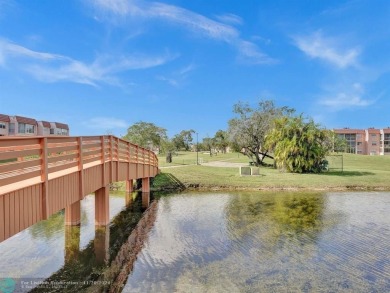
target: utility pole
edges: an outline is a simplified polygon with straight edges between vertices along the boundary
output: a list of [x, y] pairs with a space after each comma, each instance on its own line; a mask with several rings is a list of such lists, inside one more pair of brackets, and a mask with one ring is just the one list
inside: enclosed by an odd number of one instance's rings
[[198, 132], [196, 133], [197, 139], [196, 145], [197, 157], [197, 165], [199, 165], [198, 154]]

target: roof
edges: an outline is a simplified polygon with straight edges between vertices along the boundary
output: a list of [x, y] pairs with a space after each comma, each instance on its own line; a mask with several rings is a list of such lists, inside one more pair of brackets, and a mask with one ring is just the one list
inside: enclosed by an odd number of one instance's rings
[[47, 128], [51, 128], [51, 126], [50, 122], [45, 121], [41, 121], [41, 122], [43, 126], [43, 127]]
[[345, 128], [341, 129], [334, 129], [335, 134], [336, 133], [343, 134], [361, 134], [365, 133], [365, 130], [359, 129], [354, 129]]
[[67, 124], [55, 122], [56, 129], [57, 128], [69, 130], [69, 126]]
[[0, 121], [3, 122], [10, 122], [10, 117], [8, 115], [0, 114]]
[[15, 116], [17, 122], [19, 123], [23, 123], [32, 125], [36, 125], [37, 123], [38, 122], [34, 119], [20, 116]]

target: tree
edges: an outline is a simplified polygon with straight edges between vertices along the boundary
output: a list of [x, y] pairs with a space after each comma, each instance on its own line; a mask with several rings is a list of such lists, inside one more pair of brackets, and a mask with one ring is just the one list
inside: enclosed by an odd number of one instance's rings
[[275, 120], [275, 127], [266, 138], [266, 146], [273, 149], [275, 162], [278, 168], [285, 169], [290, 172], [301, 173], [306, 173], [311, 172], [316, 173], [321, 172], [324, 168], [324, 164], [325, 156], [331, 151], [330, 138], [330, 131], [323, 129], [311, 119], [307, 121], [301, 115], [297, 117], [283, 117]]
[[172, 140], [177, 150], [184, 149], [185, 151], [189, 151], [191, 147], [191, 144], [193, 140], [192, 134], [196, 133], [195, 132], [195, 131], [191, 129], [189, 130], [183, 130], [178, 134], [176, 134]]
[[142, 147], [147, 148], [151, 150], [158, 148], [160, 150], [163, 143], [167, 138], [166, 129], [159, 127], [152, 123], [151, 123], [141, 121], [136, 123], [128, 128], [127, 133], [123, 138], [129, 141]]
[[272, 100], [266, 100], [264, 101], [260, 101], [257, 108], [252, 108], [248, 105], [240, 102], [234, 105], [234, 109], [233, 111], [238, 117], [234, 118], [229, 121], [229, 127], [228, 132], [229, 140], [233, 143], [235, 148], [239, 148], [242, 153], [246, 155], [258, 166], [262, 164], [265, 157], [274, 158], [268, 154], [269, 150], [265, 145], [265, 137], [273, 128], [275, 119], [283, 116], [292, 114], [295, 110], [288, 107], [276, 107]]
[[211, 157], [213, 153], [213, 149], [215, 145], [215, 142], [213, 138], [205, 137], [207, 138], [203, 138], [203, 140], [202, 144], [205, 149], [205, 150], [209, 151]]
[[223, 153], [226, 153], [226, 149], [228, 146], [229, 145], [227, 132], [222, 130], [218, 130], [215, 135], [214, 138], [215, 147], [220, 151]]
[[348, 152], [348, 143], [346, 139], [340, 135], [332, 131], [330, 134], [330, 139], [331, 147], [333, 152]]

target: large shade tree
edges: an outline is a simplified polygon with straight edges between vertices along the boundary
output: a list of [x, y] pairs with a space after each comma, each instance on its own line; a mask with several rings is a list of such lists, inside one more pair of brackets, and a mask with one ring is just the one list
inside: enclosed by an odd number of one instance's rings
[[294, 111], [292, 108], [286, 107], [277, 107], [272, 100], [265, 100], [259, 102], [256, 108], [252, 108], [248, 104], [240, 102], [234, 105], [234, 109], [233, 111], [237, 116], [229, 121], [228, 135], [231, 142], [235, 149], [238, 149], [247, 156], [258, 166], [262, 164], [265, 157], [274, 158], [269, 155], [269, 148], [265, 146], [265, 137], [274, 127], [274, 120], [287, 115], [291, 115]]
[[162, 146], [163, 146], [163, 142], [167, 140], [167, 134], [165, 129], [154, 124], [149, 122], [139, 121], [128, 128], [127, 133], [123, 138], [129, 141], [142, 147], [147, 148], [153, 150], [157, 149], [161, 150]]
[[275, 120], [275, 127], [266, 138], [266, 146], [274, 151], [274, 159], [278, 168], [291, 172], [300, 173], [306, 173], [311, 172], [318, 173], [325, 169], [325, 157], [330, 151], [332, 146], [329, 142], [331, 133], [327, 130], [322, 128], [311, 119], [304, 119], [301, 115], [297, 117], [282, 117]]

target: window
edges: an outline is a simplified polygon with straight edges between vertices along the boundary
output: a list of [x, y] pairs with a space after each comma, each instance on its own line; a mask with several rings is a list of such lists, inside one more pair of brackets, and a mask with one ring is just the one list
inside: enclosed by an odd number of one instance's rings
[[376, 140], [375, 142], [374, 140], [372, 143], [372, 146], [376, 146], [377, 144]]
[[359, 146], [362, 145], [362, 142], [357, 142], [358, 147]]
[[10, 123], [9, 126], [9, 134], [15, 134], [15, 123]]
[[371, 134], [372, 139], [373, 138], [377, 136], [376, 134]]
[[54, 135], [52, 134], [54, 134], [54, 129], [52, 127], [50, 130], [50, 134]]
[[378, 153], [376, 151], [372, 151], [371, 150], [370, 155], [376, 155]]
[[0, 129], [6, 129], [6, 124], [1, 122], [0, 123]]
[[25, 133], [25, 128], [26, 124], [24, 123], [19, 123], [18, 126], [18, 133]]
[[18, 133], [29, 133], [34, 134], [35, 126], [33, 125], [23, 123], [19, 123], [18, 126]]
[[26, 133], [29, 133], [34, 134], [35, 130], [35, 126], [33, 125], [26, 124]]

